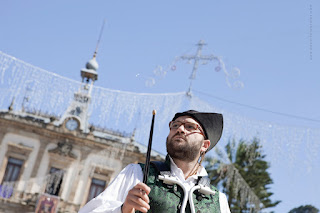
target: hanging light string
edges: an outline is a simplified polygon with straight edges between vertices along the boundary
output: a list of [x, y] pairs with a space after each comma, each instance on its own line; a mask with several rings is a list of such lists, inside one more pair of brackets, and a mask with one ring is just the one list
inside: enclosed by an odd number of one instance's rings
[[244, 107], [260, 111], [262, 111], [279, 115], [294, 118], [309, 121], [315, 122], [319, 122], [320, 124], [320, 120], [298, 116], [290, 114], [279, 112], [277, 112], [270, 110], [257, 107], [232, 101], [219, 97], [206, 93], [197, 90], [193, 90], [193, 91], [206, 96], [219, 100], [225, 102], [230, 103]]

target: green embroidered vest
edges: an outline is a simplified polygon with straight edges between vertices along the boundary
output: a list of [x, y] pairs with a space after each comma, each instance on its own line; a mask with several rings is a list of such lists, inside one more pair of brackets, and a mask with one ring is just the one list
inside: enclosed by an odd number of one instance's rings
[[[158, 179], [159, 171], [154, 164], [150, 163], [149, 175], [147, 180], [147, 184], [151, 189], [149, 196], [150, 202], [149, 204], [151, 209], [147, 212], [160, 213], [175, 213], [179, 212], [183, 201], [184, 195], [183, 189], [177, 184], [171, 185], [164, 184], [163, 181]], [[195, 208], [195, 212], [200, 213], [220, 213], [219, 196], [219, 192], [214, 186], [210, 185], [211, 190], [217, 192], [213, 195], [204, 195], [200, 193], [196, 190], [193, 194], [193, 200]], [[165, 163], [170, 172], [170, 160], [167, 156]], [[189, 200], [185, 212], [187, 213], [191, 213], [189, 202]], [[140, 164], [141, 168], [143, 169], [145, 165]]]

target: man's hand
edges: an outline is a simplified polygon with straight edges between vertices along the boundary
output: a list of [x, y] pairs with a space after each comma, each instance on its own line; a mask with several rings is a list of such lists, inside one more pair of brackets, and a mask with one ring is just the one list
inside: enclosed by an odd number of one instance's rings
[[149, 200], [148, 193], [149, 195], [151, 189], [145, 184], [141, 182], [139, 183], [129, 191], [125, 201], [122, 207], [122, 212], [125, 213], [133, 213], [136, 211], [147, 212], [150, 208], [149, 204]]

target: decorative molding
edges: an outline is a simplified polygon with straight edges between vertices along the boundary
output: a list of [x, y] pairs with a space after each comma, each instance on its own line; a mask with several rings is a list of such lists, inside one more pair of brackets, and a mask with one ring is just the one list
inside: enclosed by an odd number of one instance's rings
[[64, 141], [62, 142], [58, 142], [58, 144], [56, 148], [49, 150], [48, 151], [49, 153], [53, 153], [61, 155], [65, 157], [69, 157], [75, 159], [78, 157], [72, 152], [73, 146], [71, 143]]

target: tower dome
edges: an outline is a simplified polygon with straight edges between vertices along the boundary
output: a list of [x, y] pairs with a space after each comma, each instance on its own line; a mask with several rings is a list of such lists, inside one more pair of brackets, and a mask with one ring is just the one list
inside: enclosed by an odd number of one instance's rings
[[99, 68], [99, 66], [96, 60], [96, 57], [93, 57], [92, 59], [87, 62], [86, 67], [87, 69], [91, 69], [95, 71]]
[[83, 80], [86, 79], [88, 80], [86, 81], [93, 80], [91, 81], [96, 81], [98, 79], [98, 75], [97, 70], [99, 67], [98, 63], [97, 63], [95, 55], [94, 54], [93, 58], [86, 63], [86, 68], [81, 69], [81, 76]]

